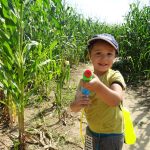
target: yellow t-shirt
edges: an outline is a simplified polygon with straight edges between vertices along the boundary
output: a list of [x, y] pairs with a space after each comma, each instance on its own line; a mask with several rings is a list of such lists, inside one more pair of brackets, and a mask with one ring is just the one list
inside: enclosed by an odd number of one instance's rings
[[[122, 112], [119, 107], [120, 106], [112, 107], [111, 107], [102, 101], [95, 93], [91, 93], [90, 97], [91, 103], [91, 105], [85, 108], [85, 114], [88, 124], [89, 128], [94, 132], [99, 133], [123, 133], [123, 123]], [[120, 72], [119, 71], [115, 71], [111, 69], [109, 69], [105, 74], [99, 77], [100, 80], [108, 87], [110, 87], [113, 82], [117, 83], [121, 85], [124, 90], [126, 86], [123, 78]]]

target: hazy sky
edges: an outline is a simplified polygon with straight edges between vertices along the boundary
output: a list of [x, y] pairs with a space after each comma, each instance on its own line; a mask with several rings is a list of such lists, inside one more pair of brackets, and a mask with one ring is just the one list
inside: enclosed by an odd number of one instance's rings
[[[129, 9], [129, 4], [133, 2], [136, 2], [136, 0], [65, 0], [69, 5], [76, 9], [76, 10], [79, 14], [83, 14], [86, 17], [90, 16], [89, 17], [94, 19], [96, 18], [103, 22], [112, 23], [122, 23], [123, 21], [123, 16], [124, 16], [128, 13]], [[150, 0], [140, 0], [140, 6], [142, 6], [146, 5], [150, 6]]]

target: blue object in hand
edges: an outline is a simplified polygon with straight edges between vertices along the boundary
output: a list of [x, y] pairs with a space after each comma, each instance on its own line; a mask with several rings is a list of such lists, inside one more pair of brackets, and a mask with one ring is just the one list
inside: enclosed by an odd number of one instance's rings
[[88, 96], [90, 93], [91, 92], [87, 89], [82, 87], [81, 88], [82, 95], [83, 94]]

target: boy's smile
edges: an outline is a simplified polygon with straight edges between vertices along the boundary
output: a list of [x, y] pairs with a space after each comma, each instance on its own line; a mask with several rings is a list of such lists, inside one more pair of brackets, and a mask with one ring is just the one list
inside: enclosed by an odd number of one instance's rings
[[111, 68], [114, 61], [116, 54], [116, 50], [108, 43], [104, 42], [100, 41], [102, 42], [96, 42], [91, 50], [90, 54], [90, 58], [92, 62], [94, 69], [95, 74], [100, 75], [101, 75], [108, 71], [108, 69], [110, 69]]

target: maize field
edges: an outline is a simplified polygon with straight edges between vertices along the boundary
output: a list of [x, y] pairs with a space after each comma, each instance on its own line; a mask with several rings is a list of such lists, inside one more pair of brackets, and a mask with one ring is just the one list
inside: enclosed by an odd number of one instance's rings
[[[125, 17], [125, 22], [122, 24], [116, 24], [110, 25], [104, 22], [94, 21], [90, 18], [85, 18], [76, 12], [73, 8], [69, 6], [62, 0], [1, 0], [0, 5], [0, 110], [1, 119], [0, 123], [5, 122], [9, 128], [13, 128], [13, 124], [17, 122], [17, 129], [18, 135], [13, 141], [13, 145], [14, 149], [26, 150], [27, 136], [27, 130], [25, 124], [25, 109], [31, 105], [35, 105], [38, 107], [39, 104], [45, 101], [49, 101], [54, 109], [59, 121], [60, 121], [64, 113], [64, 109], [69, 103], [73, 94], [71, 95], [73, 87], [70, 88], [70, 71], [81, 63], [87, 63], [86, 52], [87, 47], [86, 42], [93, 35], [99, 33], [109, 33], [114, 35], [118, 42], [120, 51], [119, 57], [119, 61], [116, 62], [113, 67], [119, 69], [124, 76], [127, 83], [141, 82], [141, 80], [149, 80], [150, 76], [150, 6], [145, 6], [139, 9], [139, 3], [134, 3], [130, 5], [130, 9], [128, 13]], [[64, 137], [60, 137], [62, 142]], [[53, 92], [53, 98], [50, 96]]]

